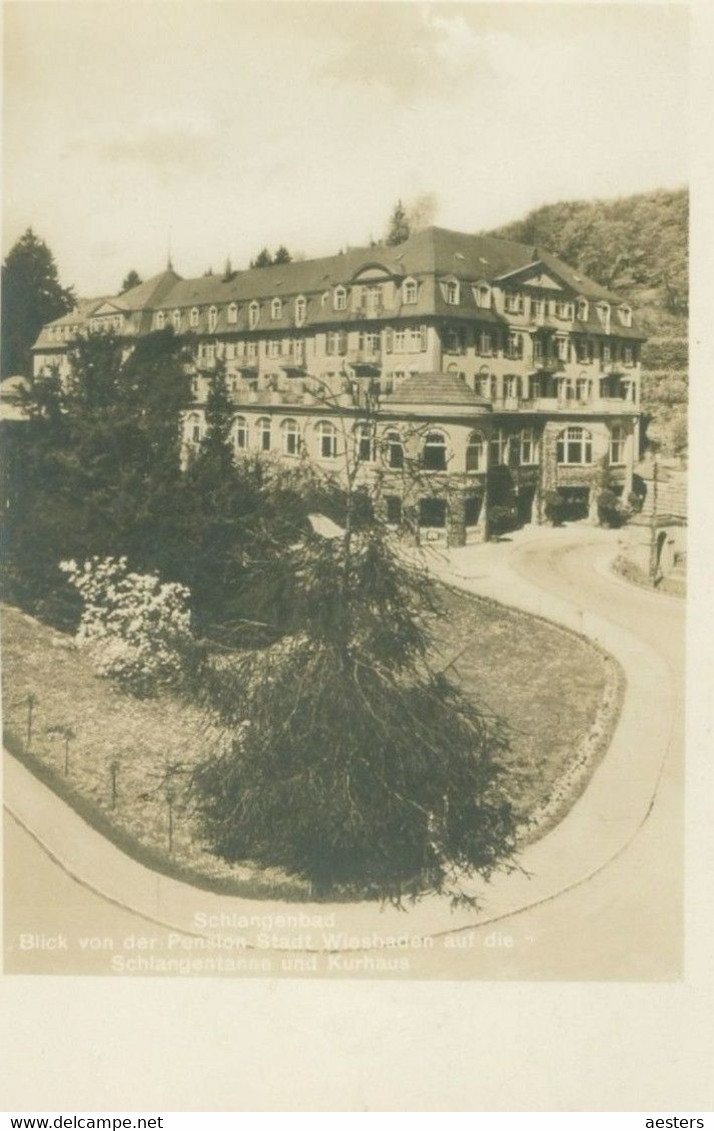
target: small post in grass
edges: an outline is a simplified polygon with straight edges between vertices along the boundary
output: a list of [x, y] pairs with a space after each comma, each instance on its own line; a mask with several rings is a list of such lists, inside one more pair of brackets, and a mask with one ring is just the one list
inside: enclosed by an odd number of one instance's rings
[[26, 736], [26, 741], [25, 746], [26, 752], [30, 752], [32, 738], [33, 722], [33, 716], [34, 710], [37, 700], [37, 695], [31, 692], [26, 696], [27, 713]]
[[111, 807], [113, 810], [116, 806], [117, 798], [117, 778], [120, 762], [114, 758], [110, 764], [111, 790]]
[[174, 804], [176, 796], [173, 786], [169, 785], [164, 792], [168, 810], [168, 854], [172, 856], [173, 848], [174, 816]]

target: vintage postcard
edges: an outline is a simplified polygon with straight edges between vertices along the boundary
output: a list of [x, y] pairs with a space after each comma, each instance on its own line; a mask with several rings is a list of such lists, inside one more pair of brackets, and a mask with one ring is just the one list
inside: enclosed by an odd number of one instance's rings
[[683, 979], [685, 638], [688, 506], [688, 8], [677, 4], [28, 3], [5, 5], [2, 342], [4, 851], [4, 968], [6, 975], [668, 983]]

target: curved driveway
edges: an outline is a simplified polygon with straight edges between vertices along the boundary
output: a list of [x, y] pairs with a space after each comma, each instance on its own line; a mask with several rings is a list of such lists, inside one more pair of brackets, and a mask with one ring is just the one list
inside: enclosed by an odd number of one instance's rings
[[[523, 532], [514, 541], [432, 555], [432, 568], [454, 584], [565, 623], [599, 640], [624, 665], [628, 679], [626, 702], [611, 748], [582, 797], [557, 827], [522, 853], [521, 864], [526, 871], [498, 876], [486, 890], [482, 912], [452, 912], [443, 900], [427, 899], [405, 913], [361, 903], [308, 909], [324, 915], [334, 910], [336, 931], [430, 937], [431, 946], [409, 950], [408, 976], [452, 978], [633, 979], [677, 979], [681, 968], [682, 812], [682, 716], [684, 653], [684, 603], [637, 589], [608, 576], [604, 561], [614, 553], [613, 535], [581, 527], [567, 531]], [[169, 933], [149, 920], [180, 933], [200, 934], [195, 925], [196, 911], [266, 912], [266, 904], [212, 895], [155, 875], [119, 853], [10, 758], [6, 773], [6, 801], [17, 819], [6, 821], [6, 970], [58, 969], [56, 954], [17, 951], [18, 933], [76, 931], [78, 921], [84, 933], [126, 936], [141, 931], [153, 934], [162, 953]], [[107, 971], [106, 953], [66, 956], [67, 970]], [[325, 950], [320, 931], [299, 951]], [[349, 967], [330, 969], [324, 963], [312, 973], [355, 973]], [[298, 908], [271, 904], [274, 913]]]

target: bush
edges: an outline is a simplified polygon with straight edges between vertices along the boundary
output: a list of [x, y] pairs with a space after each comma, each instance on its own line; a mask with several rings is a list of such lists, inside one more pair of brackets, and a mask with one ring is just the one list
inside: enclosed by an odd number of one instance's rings
[[120, 558], [92, 558], [81, 567], [73, 561], [62, 562], [59, 567], [82, 598], [83, 610], [76, 638], [77, 646], [87, 650], [98, 673], [116, 680], [121, 686], [135, 694], [148, 696], [179, 677], [191, 646], [190, 615], [188, 609], [189, 591], [178, 583], [162, 584], [157, 575], [129, 572], [126, 557]]

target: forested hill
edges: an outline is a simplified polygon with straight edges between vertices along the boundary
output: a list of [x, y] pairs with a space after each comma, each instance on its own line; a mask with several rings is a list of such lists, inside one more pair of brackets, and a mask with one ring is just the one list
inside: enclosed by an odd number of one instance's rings
[[594, 279], [630, 300], [649, 337], [643, 348], [643, 408], [646, 414], [648, 439], [668, 456], [686, 456], [687, 385], [688, 237], [688, 189], [654, 191], [611, 200], [569, 201], [543, 206], [529, 213], [525, 218], [488, 233], [549, 249]]

